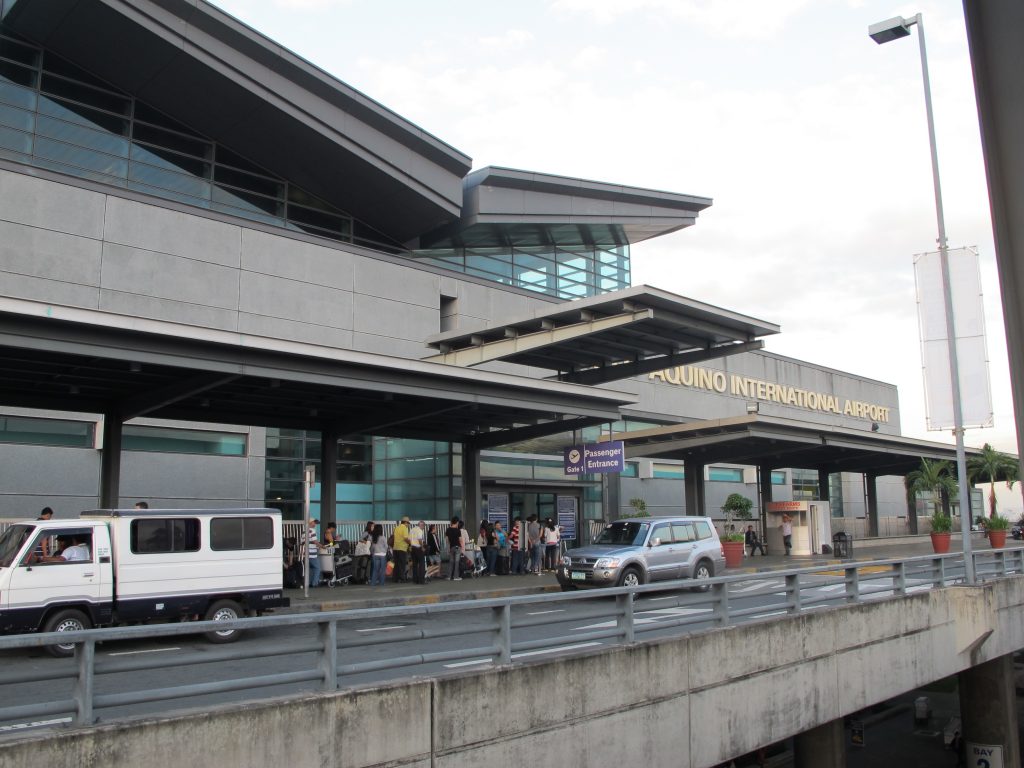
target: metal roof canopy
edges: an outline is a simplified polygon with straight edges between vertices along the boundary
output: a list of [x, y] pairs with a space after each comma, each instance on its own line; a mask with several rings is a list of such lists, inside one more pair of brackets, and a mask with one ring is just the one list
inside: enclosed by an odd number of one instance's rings
[[121, 318], [92, 310], [57, 308], [26, 301], [4, 300], [0, 315], [0, 405], [116, 415], [123, 420], [143, 416], [173, 420], [317, 430], [332, 428], [342, 433], [475, 442], [485, 447], [616, 420], [621, 406], [635, 399], [626, 394], [484, 371], [470, 371], [411, 360], [183, 326], [159, 321]]
[[[955, 461], [955, 451], [952, 445], [839, 427], [754, 414], [750, 415], [616, 434], [613, 439], [625, 441], [626, 456], [683, 460], [701, 464], [726, 463], [784, 468], [828, 469], [831, 473], [843, 471], [881, 475], [903, 475], [920, 468], [921, 459]], [[976, 450], [968, 449], [968, 454], [977, 454]]]
[[528, 316], [472, 332], [452, 331], [430, 336], [425, 342], [441, 353], [425, 359], [457, 366], [470, 366], [498, 360], [556, 371], [558, 380], [582, 384], [596, 384], [762, 348], [764, 343], [756, 337], [779, 333], [779, 326], [647, 286], [636, 287], [540, 309]]

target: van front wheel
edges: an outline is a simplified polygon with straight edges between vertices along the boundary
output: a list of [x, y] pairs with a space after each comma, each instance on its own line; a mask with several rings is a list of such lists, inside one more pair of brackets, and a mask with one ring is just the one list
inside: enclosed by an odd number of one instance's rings
[[[90, 629], [92, 625], [88, 617], [81, 611], [70, 609], [55, 612], [47, 619], [42, 628], [42, 632], [66, 632]], [[48, 645], [45, 650], [51, 655], [58, 658], [74, 656], [75, 643]]]
[[[204, 617], [205, 621], [233, 621], [243, 617], [243, 612], [241, 608], [236, 602], [229, 600], [221, 600], [211, 604]], [[233, 629], [207, 632], [205, 636], [211, 643], [229, 643], [237, 640], [241, 634], [241, 630]]]

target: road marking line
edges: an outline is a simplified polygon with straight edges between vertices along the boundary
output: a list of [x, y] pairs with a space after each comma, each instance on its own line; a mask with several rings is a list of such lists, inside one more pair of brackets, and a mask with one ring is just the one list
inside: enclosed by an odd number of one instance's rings
[[370, 632], [389, 631], [393, 630], [402, 629], [407, 625], [395, 625], [393, 626], [389, 626], [373, 628], [357, 629], [356, 632]]
[[555, 653], [563, 651], [579, 649], [589, 647], [603, 645], [598, 641], [591, 641], [589, 642], [555, 647], [548, 649], [543, 649], [525, 652], [511, 654], [511, 658], [516, 659], [548, 653]]
[[115, 656], [120, 656], [144, 654], [149, 653], [156, 653], [181, 650], [181, 647], [165, 647], [167, 648], [145, 649], [132, 651], [114, 652], [110, 652], [104, 655], [112, 657]]
[[832, 592], [846, 589], [846, 584], [834, 584], [832, 585], [822, 586], [813, 589], [823, 592]]
[[[602, 643], [598, 641], [591, 641], [589, 642], [560, 646], [544, 649], [511, 654], [512, 659], [522, 658], [539, 655], [579, 649], [601, 645]], [[478, 659], [461, 662], [457, 662], [443, 665], [446, 668], [456, 668], [491, 663], [494, 657], [489, 657], [484, 659]]]
[[527, 615], [533, 616], [561, 612], [563, 612], [567, 609], [550, 609], [552, 610], [547, 610], [532, 612], [528, 612]]
[[72, 721], [72, 717], [65, 717], [56, 719], [15, 724], [4, 726], [0, 726], [0, 732], [4, 732], [23, 729], [68, 723]]
[[752, 618], [763, 618], [780, 615], [784, 615], [788, 612], [785, 610], [780, 610], [766, 613], [758, 614], [753, 615]]
[[447, 664], [442, 665], [447, 668], [456, 668], [475, 665], [491, 663], [492, 660], [489, 656], [488, 658]]
[[774, 587], [781, 586], [785, 584], [784, 580], [773, 579], [771, 580], [758, 580], [747, 586], [741, 587], [734, 587], [730, 589], [730, 593], [744, 593], [768, 587]]

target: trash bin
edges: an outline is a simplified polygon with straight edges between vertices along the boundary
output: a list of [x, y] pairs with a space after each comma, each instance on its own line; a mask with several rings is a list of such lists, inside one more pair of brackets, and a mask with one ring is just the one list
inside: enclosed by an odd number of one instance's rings
[[930, 703], [928, 697], [921, 696], [915, 699], [914, 703], [915, 721], [915, 725], [927, 725], [931, 716], [931, 712]]
[[833, 553], [836, 557], [845, 558], [851, 557], [852, 553], [852, 536], [843, 531], [834, 534], [832, 538], [833, 548]]

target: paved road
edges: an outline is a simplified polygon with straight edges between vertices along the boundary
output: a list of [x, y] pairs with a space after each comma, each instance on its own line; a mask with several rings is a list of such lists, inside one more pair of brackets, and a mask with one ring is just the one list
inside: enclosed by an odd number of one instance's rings
[[[104, 643], [97, 648], [97, 669], [144, 660], [157, 661], [159, 668], [97, 675], [95, 684], [97, 695], [138, 691], [315, 668], [316, 660], [311, 648], [317, 640], [316, 626], [306, 625], [254, 630], [230, 646], [213, 646], [194, 635], [134, 642]], [[410, 616], [343, 620], [338, 628], [339, 665], [379, 662], [381, 669], [343, 675], [342, 686], [360, 686], [420, 675], [429, 676], [494, 665], [494, 653], [482, 650], [493, 645], [496, 618], [489, 607], [472, 607], [459, 611]], [[590, 593], [591, 598], [529, 603], [512, 608], [513, 659], [522, 661], [584, 651], [617, 641], [587, 636], [615, 628], [615, 598]], [[634, 603], [634, 624], [638, 639], [665, 637], [714, 626], [711, 592], [697, 593], [688, 590], [643, 594]], [[141, 703], [99, 710], [102, 721], [254, 699], [317, 691], [315, 680], [271, 686], [238, 693], [220, 693], [171, 702]], [[785, 577], [767, 572], [729, 586], [731, 610], [746, 611], [738, 621], [760, 621], [784, 614]], [[0, 652], [4, 676], [16, 674], [25, 679], [75, 673], [72, 660], [56, 660], [35, 649]], [[23, 704], [69, 698], [71, 681], [65, 678], [0, 686], [0, 701]], [[843, 574], [841, 570], [802, 578], [802, 610], [815, 610], [844, 602], [846, 585], [834, 582]], [[893, 596], [892, 580], [862, 583], [862, 594], [871, 600]], [[460, 657], [412, 665], [422, 654], [451, 652]], [[24, 732], [27, 722], [0, 722], [0, 735]], [[242, 652], [244, 659], [208, 663], [225, 649]], [[908, 592], [931, 588], [924, 580], [908, 580]], [[183, 666], [186, 655], [196, 655], [199, 660]], [[288, 653], [263, 658], [282, 646]], [[44, 719], [38, 727], [53, 725]]]

